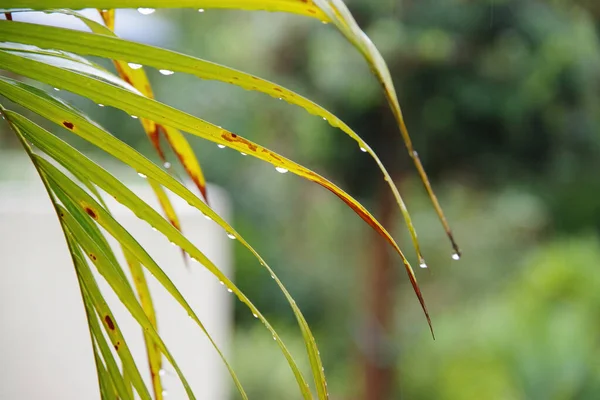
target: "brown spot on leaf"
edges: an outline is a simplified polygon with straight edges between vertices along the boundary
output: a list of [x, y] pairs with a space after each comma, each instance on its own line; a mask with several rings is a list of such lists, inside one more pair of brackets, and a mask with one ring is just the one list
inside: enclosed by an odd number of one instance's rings
[[10, 21], [12, 21], [13, 20], [12, 15], [12, 13], [8, 12], [10, 13], [5, 13], [6, 19]]
[[115, 326], [110, 316], [108, 315], [106, 315], [104, 319], [107, 325], [110, 330], [114, 330], [115, 328]]
[[121, 343], [120, 341], [117, 341], [115, 345], [114, 346], [115, 350], [118, 351], [120, 347]]
[[71, 130], [74, 128], [74, 124], [71, 122], [67, 121], [63, 121], [63, 125], [67, 128]]
[[280, 88], [276, 87], [274, 87], [273, 90], [278, 92], [282, 92], [282, 90]]
[[97, 259], [97, 258], [93, 253], [89, 253], [90, 260], [91, 259], [94, 261], [98, 260]]
[[86, 207], [85, 209], [86, 213], [92, 218], [95, 219], [99, 218], [98, 217], [94, 210], [89, 207]]
[[221, 137], [225, 140], [229, 142], [236, 143], [240, 143], [244, 145], [250, 150], [256, 153], [258, 146], [244, 138], [230, 132], [224, 131], [221, 135]]

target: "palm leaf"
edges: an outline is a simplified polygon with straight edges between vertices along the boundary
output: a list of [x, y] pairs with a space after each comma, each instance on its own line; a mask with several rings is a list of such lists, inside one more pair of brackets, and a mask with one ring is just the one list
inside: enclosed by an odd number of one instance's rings
[[[121, 39], [65, 29], [30, 24], [24, 29], [17, 29], [12, 25], [0, 22], [0, 39], [4, 38], [11, 41], [24, 42], [44, 47], [52, 46], [67, 51], [72, 51], [79, 54], [90, 55], [122, 60], [139, 65], [146, 65], [160, 69], [191, 74], [203, 79], [221, 81], [241, 87], [245, 89], [259, 91], [276, 98], [280, 98], [292, 104], [302, 107], [310, 113], [320, 117], [329, 122], [332, 126], [337, 127], [357, 142], [357, 147], [371, 155], [377, 164], [396, 199], [409, 230], [420, 264], [424, 266], [425, 262], [421, 253], [415, 229], [405, 204], [393, 180], [373, 150], [346, 124], [334, 115], [315, 103], [283, 87], [255, 76], [196, 58], [170, 51]], [[94, 32], [101, 33], [103, 27], [93, 21], [78, 15]], [[24, 35], [18, 32], [23, 30], [27, 31]], [[48, 41], [49, 36], [54, 39]]]
[[[160, 145], [161, 132], [205, 199], [206, 195], [204, 178], [196, 158], [182, 131], [249, 155], [274, 165], [279, 172], [292, 172], [333, 192], [388, 242], [400, 256], [430, 327], [431, 322], [412, 268], [401, 250], [386, 229], [359, 203], [335, 184], [310, 170], [245, 138], [154, 100], [152, 90], [141, 65], [165, 71], [187, 73], [203, 79], [218, 80], [285, 100], [323, 118], [356, 141], [358, 146], [374, 159], [393, 193], [408, 227], [420, 264], [425, 265], [411, 218], [396, 186], [375, 153], [350, 127], [323, 108], [298, 94], [266, 80], [210, 62], [170, 51], [117, 38], [113, 33], [115, 14], [113, 8], [128, 7], [166, 7], [223, 8], [278, 11], [308, 16], [331, 23], [359, 50], [381, 83], [406, 145], [458, 258], [460, 252], [409, 137], [387, 66], [373, 44], [360, 29], [342, 0], [148, 0], [143, 2], [130, 0], [6, 0], [0, 13], [36, 9], [73, 15], [88, 25], [92, 33], [10, 21], [0, 22], [0, 68], [86, 97], [98, 103], [115, 107], [138, 117], [164, 165], [166, 157]], [[146, 268], [190, 315], [214, 345], [211, 337], [177, 289], [148, 253], [113, 217], [102, 200], [98, 187], [127, 207], [210, 271], [267, 327], [290, 365], [304, 399], [311, 399], [312, 395], [296, 363], [275, 330], [248, 298], [201, 252], [178, 230], [180, 226], [165, 189], [180, 197], [221, 226], [230, 237], [236, 239], [251, 252], [272, 276], [291, 306], [302, 333], [319, 400], [328, 398], [325, 377], [316, 343], [305, 319], [291, 296], [266, 262], [235, 230], [206, 204], [168, 173], [107, 132], [76, 109], [39, 89], [0, 76], [0, 94], [92, 143], [134, 169], [150, 183], [167, 215], [168, 222], [117, 179], [69, 145], [19, 114], [1, 109], [38, 170], [59, 215], [78, 275], [89, 323], [102, 398], [132, 398], [131, 385], [142, 399], [151, 398], [113, 317], [97, 286], [86, 257], [91, 261], [144, 331], [155, 398], [162, 398], [160, 379], [153, 379], [160, 367], [161, 353], [173, 365], [190, 399], [195, 396], [156, 330], [156, 318], [142, 268]], [[134, 279], [134, 287], [128, 281], [100, 228], [116, 239], [121, 246]], [[80, 55], [105, 57], [114, 61], [119, 77], [86, 59]], [[96, 23], [70, 9], [98, 8], [107, 26]], [[76, 178], [77, 183], [46, 159], [34, 153], [25, 138]], [[123, 372], [119, 371], [99, 324], [98, 317], [122, 364]], [[245, 393], [234, 372], [215, 345], [243, 397]]]

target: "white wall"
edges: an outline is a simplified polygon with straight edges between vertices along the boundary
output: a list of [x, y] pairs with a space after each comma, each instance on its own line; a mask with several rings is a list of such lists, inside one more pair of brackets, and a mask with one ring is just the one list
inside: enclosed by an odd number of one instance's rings
[[[0, 183], [0, 356], [0, 399], [56, 399], [67, 400], [99, 398], [89, 335], [74, 271], [57, 219], [42, 185], [34, 179], [20, 182]], [[233, 296], [198, 263], [190, 263], [191, 272], [184, 267], [180, 250], [122, 207], [109, 202], [111, 210], [148, 250], [158, 263], [179, 287], [217, 342], [226, 347], [231, 326]], [[199, 399], [227, 399], [231, 380], [225, 368], [201, 331], [156, 282], [150, 277], [151, 288], [158, 314], [159, 330]], [[219, 227], [182, 202], [175, 202], [186, 236], [229, 276], [231, 269], [231, 247], [233, 243]], [[142, 336], [139, 328], [110, 292], [108, 298], [135, 356], [142, 360], [143, 373], [147, 370]], [[171, 367], [166, 365], [166, 375], [163, 379], [169, 398], [180, 399], [187, 398]], [[217, 188], [209, 187], [211, 205], [229, 221], [226, 195]], [[153, 196], [140, 179], [132, 189], [140, 194], [151, 204], [156, 205]], [[111, 290], [102, 282], [105, 294]]]

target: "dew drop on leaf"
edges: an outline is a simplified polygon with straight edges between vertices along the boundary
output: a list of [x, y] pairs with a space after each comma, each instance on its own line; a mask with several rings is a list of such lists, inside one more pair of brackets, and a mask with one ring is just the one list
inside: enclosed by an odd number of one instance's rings
[[168, 169], [169, 168], [171, 168], [171, 163], [169, 162], [165, 162], [163, 165], [164, 167]]
[[424, 262], [420, 262], [419, 266], [422, 268], [428, 268], [427, 264]]
[[106, 107], [102, 104], [98, 103], [98, 106], [101, 107]]
[[242, 152], [239, 153], [243, 156], [247, 156], [247, 154]]
[[231, 233], [227, 233], [227, 236], [231, 239], [235, 240], [236, 238], [236, 236], [235, 235]]
[[164, 369], [160, 369], [158, 374], [160, 375], [158, 376], [164, 376], [166, 373]]
[[134, 119], [138, 119], [138, 116], [132, 115], [130, 116]]
[[138, 175], [142, 178], [146, 178], [148, 177], [144, 174], [140, 172], [138, 172]]
[[210, 216], [206, 215], [203, 216], [208, 220], [212, 220]]
[[221, 149], [225, 148], [227, 146], [220, 144], [216, 145]]
[[54, 88], [55, 91], [60, 91], [60, 89], [55, 87]]
[[283, 173], [287, 173], [288, 171], [288, 170], [282, 167], [276, 167], [276, 169], [275, 167], [276, 171], [283, 174]]
[[230, 294], [231, 293], [234, 291], [230, 288], [227, 288], [227, 290]]
[[142, 65], [141, 64], [133, 63], [128, 63], [128, 66], [132, 69], [136, 70], [142, 68]]
[[253, 313], [253, 317], [256, 318], [258, 318], [258, 315], [255, 313]]
[[367, 150], [365, 148], [361, 147], [360, 146], [360, 150], [363, 152], [367, 152]]
[[155, 9], [151, 8], [138, 8], [137, 10], [140, 14], [145, 15], [149, 15], [155, 12]]
[[152, 226], [152, 230], [156, 232], [158, 231], [157, 228], [153, 227]]
[[200, 13], [202, 13], [206, 10], [202, 9], [198, 9], [199, 14]]
[[451, 257], [452, 257], [453, 260], [458, 260], [460, 259], [460, 255], [456, 252], [454, 252]]
[[224, 282], [222, 281], [218, 282], [222, 285], [224, 285]]
[[160, 69], [159, 72], [163, 75], [167, 76], [175, 74], [174, 73], [174, 71], [164, 69]]

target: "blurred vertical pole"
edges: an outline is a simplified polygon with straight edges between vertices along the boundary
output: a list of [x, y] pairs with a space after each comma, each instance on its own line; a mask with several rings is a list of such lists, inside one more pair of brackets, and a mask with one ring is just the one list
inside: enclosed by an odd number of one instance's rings
[[[367, 314], [362, 357], [362, 363], [364, 382], [364, 400], [380, 400], [391, 399], [394, 383], [394, 375], [395, 357], [388, 345], [388, 338], [392, 327], [395, 284], [396, 280], [392, 256], [389, 251], [389, 244], [378, 235], [373, 235], [372, 253], [370, 258], [372, 262], [367, 264], [368, 269], [365, 276], [367, 299]], [[379, 221], [389, 230], [392, 231], [394, 219], [395, 204], [386, 189], [386, 185], [380, 185], [377, 191]]]

